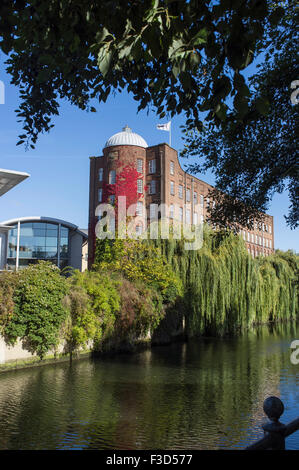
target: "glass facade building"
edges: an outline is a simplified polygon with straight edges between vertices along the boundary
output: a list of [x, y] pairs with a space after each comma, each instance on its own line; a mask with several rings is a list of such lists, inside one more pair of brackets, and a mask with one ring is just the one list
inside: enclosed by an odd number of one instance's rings
[[35, 218], [24, 218], [22, 219], [16, 219], [7, 223], [9, 229], [7, 235], [8, 239], [6, 265], [8, 270], [14, 270], [21, 269], [31, 264], [35, 264], [40, 260], [50, 261], [61, 269], [67, 266], [72, 266], [81, 270], [83, 244], [87, 242], [87, 235], [81, 231], [75, 226], [59, 219]]
[[60, 224], [40, 222], [19, 222], [9, 231], [8, 242], [8, 252], [7, 263], [9, 269], [15, 269], [16, 265], [20, 268], [33, 264], [40, 260], [50, 261], [58, 266], [62, 268], [68, 265], [69, 257], [69, 229]]

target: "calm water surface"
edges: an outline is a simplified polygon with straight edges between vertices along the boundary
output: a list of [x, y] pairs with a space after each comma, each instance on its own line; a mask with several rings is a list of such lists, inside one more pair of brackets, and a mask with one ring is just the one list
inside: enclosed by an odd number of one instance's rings
[[[236, 339], [209, 339], [193, 340], [187, 343], [155, 348], [132, 355], [120, 355], [110, 358], [77, 361], [71, 366], [66, 363], [8, 372], [0, 374], [0, 449], [211, 449], [242, 448], [256, 439], [262, 437], [260, 426], [265, 419], [262, 409], [263, 400], [269, 395], [280, 396], [286, 406], [282, 421], [286, 423], [299, 415], [299, 365], [292, 365], [290, 361], [290, 343], [299, 337], [299, 325], [287, 324], [273, 328], [263, 327]], [[299, 449], [299, 432], [287, 439], [287, 449]]]

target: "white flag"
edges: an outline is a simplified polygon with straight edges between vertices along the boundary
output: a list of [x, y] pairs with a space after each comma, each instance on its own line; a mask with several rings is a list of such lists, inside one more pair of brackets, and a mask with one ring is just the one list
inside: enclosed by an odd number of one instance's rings
[[169, 123], [163, 124], [157, 124], [156, 128], [159, 130], [161, 130], [170, 131], [171, 121], [167, 122]]

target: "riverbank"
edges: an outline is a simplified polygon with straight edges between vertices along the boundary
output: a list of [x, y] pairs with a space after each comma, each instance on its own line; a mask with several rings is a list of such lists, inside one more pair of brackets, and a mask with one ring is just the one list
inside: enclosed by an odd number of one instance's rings
[[[0, 373], [16, 370], [68, 362], [74, 362], [88, 358], [107, 358], [119, 355], [126, 354], [132, 355], [149, 349], [169, 346], [176, 343], [184, 343], [189, 341], [224, 340], [234, 340], [254, 334], [262, 328], [266, 328], [271, 332], [278, 328], [289, 328], [293, 327], [299, 329], [299, 324], [298, 320], [278, 320], [270, 322], [252, 325], [250, 328], [245, 328], [239, 332], [239, 335], [219, 337], [203, 336], [197, 336], [189, 337], [184, 330], [184, 322], [175, 330], [171, 332], [161, 325], [155, 333], [152, 338], [140, 339], [133, 342], [123, 341], [107, 344], [104, 350], [100, 351], [89, 349], [90, 350], [77, 351], [71, 354], [63, 352], [63, 348], [61, 347], [61, 352], [51, 353], [41, 360], [38, 356], [22, 357], [11, 359], [4, 363], [0, 363]], [[19, 343], [16, 348], [16, 353], [20, 352], [21, 348]], [[4, 340], [0, 338], [0, 350], [2, 341]], [[167, 317], [165, 321], [167, 325]]]
[[278, 251], [269, 257], [253, 258], [247, 253], [243, 239], [228, 232], [214, 232], [206, 226], [204, 236], [204, 244], [201, 249], [192, 251], [185, 250], [183, 240], [110, 240], [98, 241], [95, 262], [91, 270], [81, 273], [77, 271], [63, 272], [48, 262], [40, 262], [17, 272], [0, 273], [0, 339], [0, 363], [4, 364], [15, 360], [36, 363], [34, 357], [38, 356], [40, 360], [49, 360], [53, 354], [63, 360], [65, 356], [88, 350], [107, 352], [135, 349], [140, 343], [149, 341], [153, 345], [169, 344], [177, 337], [231, 337], [239, 335], [241, 331], [254, 325], [298, 319], [298, 285], [299, 257], [295, 253]]

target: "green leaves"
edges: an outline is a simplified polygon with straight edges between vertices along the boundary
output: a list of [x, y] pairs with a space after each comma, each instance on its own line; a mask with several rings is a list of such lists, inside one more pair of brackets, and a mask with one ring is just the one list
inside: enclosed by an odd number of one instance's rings
[[265, 97], [260, 97], [255, 100], [254, 104], [259, 112], [261, 114], [265, 116], [268, 114], [270, 108], [270, 104], [268, 99]]
[[97, 61], [99, 69], [103, 76], [104, 78], [108, 73], [113, 54], [113, 53], [110, 49], [109, 51], [109, 46], [108, 46], [101, 48], [98, 55], [98, 59]]
[[238, 115], [241, 119], [245, 116], [248, 111], [248, 101], [241, 93], [237, 93], [235, 97], [233, 102], [235, 110], [237, 111]]
[[217, 117], [222, 121], [226, 121], [225, 120], [227, 116], [227, 114], [228, 106], [224, 103], [220, 103], [222, 104], [217, 105], [215, 112]]
[[26, 349], [33, 353], [35, 353], [42, 359], [49, 350], [55, 348], [59, 341], [59, 334], [62, 324], [66, 317], [66, 311], [62, 305], [62, 300], [67, 292], [68, 288], [65, 278], [61, 277], [59, 269], [48, 262], [40, 262], [36, 265], [32, 265], [16, 274], [16, 281], [13, 295], [14, 309], [13, 315], [5, 327], [4, 333], [7, 340], [13, 345], [19, 337], [26, 345]]
[[198, 31], [198, 32], [191, 40], [192, 45], [197, 46], [203, 44], [207, 42], [208, 34], [208, 32], [206, 28], [203, 28]]
[[[139, 110], [150, 105], [157, 109], [163, 102], [168, 113], [172, 116], [183, 111], [199, 120], [199, 113], [205, 108], [212, 121], [225, 116], [223, 107], [215, 109], [230, 94], [235, 97], [235, 105], [240, 117], [245, 111], [246, 98], [250, 98], [250, 87], [237, 75], [246, 68], [277, 32], [289, 14], [287, 6], [277, 8], [271, 1], [245, 2], [223, 0], [216, 5], [207, 0], [201, 2], [180, 0], [166, 2], [157, 0], [125, 3], [119, 0], [112, 2], [76, 2], [76, 9], [73, 2], [53, 0], [47, 4], [29, 0], [26, 4], [7, 1], [3, 7], [3, 16], [8, 20], [0, 23], [1, 46], [3, 51], [10, 55], [7, 61], [7, 71], [11, 75], [13, 84], [20, 88], [21, 99], [20, 114], [28, 138], [23, 143], [34, 145], [40, 132], [48, 132], [51, 128], [51, 119], [59, 112], [59, 99], [65, 99], [82, 109], [88, 110], [90, 99], [96, 97], [105, 103], [110, 93], [127, 87], [139, 103]], [[217, 88], [213, 99], [207, 99], [206, 89]], [[169, 99], [174, 93], [177, 100]]]
[[[219, 211], [212, 214], [212, 221], [219, 225], [230, 225], [234, 223], [232, 216], [236, 213], [241, 224], [246, 224], [246, 217], [259, 217], [259, 211], [266, 212], [273, 195], [288, 190], [290, 203], [286, 220], [291, 229], [299, 226], [298, 187], [298, 175], [296, 163], [296, 135], [298, 124], [298, 106], [291, 106], [289, 85], [298, 72], [297, 45], [294, 41], [294, 32], [297, 26], [296, 13], [290, 9], [289, 14], [284, 16], [283, 25], [277, 35], [272, 31], [273, 39], [268, 54], [263, 55], [261, 65], [247, 83], [243, 75], [238, 69], [234, 72], [231, 91], [225, 100], [215, 103], [215, 96], [210, 93], [209, 80], [206, 85], [200, 75], [197, 79], [197, 84], [203, 84], [201, 95], [207, 98], [201, 104], [201, 111], [207, 111], [205, 130], [197, 135], [186, 134], [183, 155], [197, 157], [196, 163], [190, 166], [189, 171], [196, 173], [208, 170], [215, 174], [217, 188], [227, 195], [227, 199], [222, 199], [219, 204]], [[191, 129], [196, 126], [197, 120], [193, 115], [184, 128]], [[214, 75], [214, 69], [210, 68], [208, 75]], [[241, 202], [236, 207], [230, 200]], [[208, 112], [213, 103], [214, 113]], [[229, 98], [233, 96], [233, 108]], [[226, 103], [231, 109], [224, 108]], [[221, 86], [219, 95], [221, 99]]]

